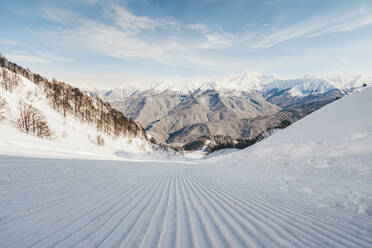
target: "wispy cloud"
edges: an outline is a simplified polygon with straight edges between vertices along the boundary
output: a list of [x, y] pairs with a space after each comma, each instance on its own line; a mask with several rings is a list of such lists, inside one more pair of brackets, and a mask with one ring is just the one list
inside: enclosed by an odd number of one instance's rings
[[225, 47], [229, 45], [233, 42], [234, 38], [234, 36], [230, 34], [224, 33], [210, 33], [205, 35], [207, 42], [203, 43], [204, 46], [202, 47], [209, 49], [215, 49], [219, 47]]
[[136, 15], [129, 11], [125, 8], [119, 5], [112, 4], [110, 5], [104, 5], [103, 9], [107, 17], [113, 21], [115, 25], [119, 26], [123, 31], [129, 32], [135, 34], [140, 33], [138, 32], [149, 30], [153, 30], [157, 28], [163, 28], [161, 29], [170, 28], [176, 28], [181, 24], [174, 19], [168, 18], [169, 19], [161, 18], [151, 18], [146, 16], [142, 16]]
[[204, 24], [196, 23], [194, 24], [189, 24], [188, 27], [194, 30], [200, 31], [200, 32], [204, 33], [208, 32], [208, 29], [206, 25]]
[[95, 4], [100, 2], [102, 0], [76, 0], [74, 1], [79, 1], [83, 3], [91, 4]]
[[41, 14], [43, 18], [49, 21], [65, 24], [82, 21], [83, 17], [76, 12], [63, 9], [56, 8], [52, 6], [43, 6], [41, 10], [43, 10]]
[[[111, 57], [129, 59], [148, 59], [155, 60], [162, 63], [175, 65], [185, 63], [193, 63], [206, 66], [215, 65], [216, 63], [208, 58], [201, 55], [199, 50], [206, 50], [215, 49], [229, 45], [231, 41], [231, 35], [221, 32], [210, 32], [206, 26], [202, 24], [193, 24], [189, 25], [183, 24], [171, 18], [153, 18], [146, 16], [140, 16], [119, 5], [102, 5], [105, 21], [101, 21], [90, 19], [75, 12], [52, 8], [44, 8], [44, 12], [43, 16], [50, 21], [57, 22], [65, 25], [63, 31], [58, 34], [64, 36], [65, 40], [69, 41], [78, 42], [83, 46], [91, 50]], [[189, 37], [185, 38], [184, 31], [188, 29], [192, 29], [201, 31], [200, 35], [196, 37]], [[171, 29], [172, 35], [169, 34]]]
[[32, 54], [31, 54], [19, 52], [15, 53], [10, 53], [5, 55], [11, 60], [17, 61], [18, 62], [37, 63], [50, 63], [55, 61], [64, 62], [71, 62], [74, 60], [64, 57], [60, 57], [48, 52], [35, 52]]
[[120, 6], [116, 5], [113, 5], [108, 8], [107, 7], [106, 12], [109, 16], [111, 18], [114, 20], [115, 24], [122, 28], [124, 30], [129, 32], [133, 32], [135, 34], [141, 31], [142, 30], [153, 30], [161, 24], [159, 22], [155, 20], [145, 16], [138, 16], [133, 14], [126, 9]]
[[52, 53], [48, 52], [38, 52], [36, 53], [39, 57], [40, 56], [45, 59], [51, 60], [52, 61], [67, 62], [71, 62], [74, 61], [70, 58], [58, 56]]
[[6, 56], [9, 60], [19, 62], [36, 63], [50, 63], [51, 61], [51, 60], [36, 56], [32, 55], [18, 54], [6, 54]]
[[21, 45], [22, 44], [21, 42], [5, 39], [1, 39], [0, 37], [0, 45], [15, 46]]
[[165, 56], [164, 49], [160, 46], [145, 41], [135, 37], [122, 30], [118, 30], [117, 28], [100, 23], [89, 22], [73, 31], [73, 35], [85, 45], [93, 50], [104, 53], [106, 55], [118, 58], [142, 58], [158, 59]]
[[256, 42], [250, 45], [256, 48], [267, 48], [286, 41], [296, 38], [310, 38], [331, 33], [351, 31], [362, 27], [368, 25], [372, 24], [372, 10], [371, 6], [363, 6], [358, 9], [347, 13], [339, 13], [331, 15], [316, 16], [312, 18], [295, 24], [274, 32], [264, 35]]

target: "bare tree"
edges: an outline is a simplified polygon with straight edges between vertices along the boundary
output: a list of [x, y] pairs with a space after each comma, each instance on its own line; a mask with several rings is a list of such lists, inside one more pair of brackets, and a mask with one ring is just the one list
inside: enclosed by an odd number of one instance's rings
[[42, 113], [31, 105], [20, 101], [19, 104], [20, 118], [19, 116], [18, 122], [19, 128], [23, 130], [28, 134], [32, 132], [37, 136], [41, 138], [47, 138], [51, 137], [53, 133], [52, 132], [49, 128], [45, 118]]
[[13, 72], [9, 73], [4, 67], [3, 69], [2, 67], [0, 75], [1, 74], [2, 81], [1, 83], [5, 90], [12, 92], [14, 88], [20, 84], [21, 78], [17, 74]]
[[46, 120], [39, 117], [35, 123], [34, 131], [35, 135], [39, 137], [40, 138], [49, 138], [51, 137], [53, 133], [52, 132], [49, 128], [48, 124], [47, 124]]
[[2, 83], [1, 81], [3, 88], [4, 86], [5, 90], [8, 90], [8, 84], [9, 78], [8, 74], [9, 74], [7, 70], [4, 68], [2, 68], [1, 77], [2, 75]]
[[96, 138], [96, 142], [97, 146], [102, 147], [100, 146], [104, 146], [105, 143], [103, 137], [101, 135], [97, 135]]
[[5, 100], [0, 97], [0, 121], [4, 119], [5, 118], [4, 115], [7, 109], [7, 104]]
[[31, 126], [31, 120], [33, 112], [33, 110], [32, 106], [20, 101], [19, 104], [19, 108], [20, 116], [18, 120], [19, 127], [23, 130], [28, 134], [30, 130]]
[[20, 84], [21, 80], [20, 76], [13, 72], [12, 71], [11, 77], [10, 79], [8, 88], [10, 89], [7, 89], [11, 92], [12, 92], [14, 88]]

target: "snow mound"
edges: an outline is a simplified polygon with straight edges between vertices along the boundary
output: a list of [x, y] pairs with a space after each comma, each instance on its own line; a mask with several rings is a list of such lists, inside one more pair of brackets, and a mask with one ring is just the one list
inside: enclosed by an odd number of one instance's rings
[[300, 194], [310, 195], [314, 201], [321, 206], [345, 210], [357, 214], [366, 214], [372, 216], [372, 104], [372, 86], [360, 92], [356, 92], [328, 105], [304, 118], [285, 129], [256, 144], [241, 151], [229, 154], [221, 158], [212, 159], [208, 160], [220, 165], [222, 164], [238, 171], [240, 175], [257, 175], [266, 187], [271, 187], [273, 192], [296, 192]]

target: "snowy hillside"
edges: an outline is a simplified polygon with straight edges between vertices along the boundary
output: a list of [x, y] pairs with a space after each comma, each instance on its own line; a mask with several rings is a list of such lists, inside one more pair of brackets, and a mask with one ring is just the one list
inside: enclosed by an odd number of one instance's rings
[[[69, 114], [64, 116], [63, 112], [59, 112], [52, 106], [51, 101], [47, 97], [44, 89], [19, 74], [12, 74], [9, 70], [4, 69], [2, 74], [15, 75], [18, 77], [19, 85], [14, 87], [11, 91], [5, 89], [5, 87], [0, 87], [0, 100], [3, 106], [0, 112], [0, 154], [5, 155], [16, 155], [38, 157], [63, 158], [69, 157], [74, 158], [105, 159], [112, 159], [147, 158], [149, 153], [154, 153], [153, 156], [158, 157], [165, 157], [171, 155], [155, 151], [155, 146], [142, 136], [136, 137], [132, 135], [114, 137], [104, 132], [100, 131], [92, 124], [84, 122]], [[39, 138], [36, 132], [27, 133], [27, 130], [22, 130], [19, 125], [21, 113], [27, 112], [29, 107], [36, 111], [38, 116], [44, 120], [50, 132], [47, 137]], [[0, 77], [1, 86], [5, 78]], [[97, 143], [100, 138], [101, 145]], [[36, 114], [30, 112], [30, 116]]]
[[[259, 177], [265, 187], [271, 188], [272, 192], [286, 196], [285, 192], [297, 192], [299, 196], [304, 195], [319, 205], [359, 214], [372, 216], [372, 193], [371, 189], [372, 175], [372, 86], [363, 91], [354, 93], [326, 106], [302, 119], [285, 129], [278, 132], [253, 146], [241, 151], [230, 154], [218, 161], [214, 159], [209, 159], [232, 169], [230, 172], [240, 176], [242, 180], [248, 180], [255, 177]], [[287, 196], [293, 198], [293, 194]], [[251, 175], [246, 177], [242, 175]]]

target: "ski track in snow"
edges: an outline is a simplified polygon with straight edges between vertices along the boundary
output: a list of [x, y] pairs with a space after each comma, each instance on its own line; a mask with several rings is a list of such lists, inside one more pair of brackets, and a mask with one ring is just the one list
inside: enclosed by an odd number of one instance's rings
[[93, 161], [77, 160], [59, 160], [0, 157], [0, 211], [0, 247], [192, 247], [372, 247], [372, 218], [351, 216], [338, 210], [316, 208], [308, 202], [288, 201], [278, 201], [260, 191], [256, 184], [240, 184], [231, 180], [227, 180], [212, 169], [204, 166], [178, 163]]

